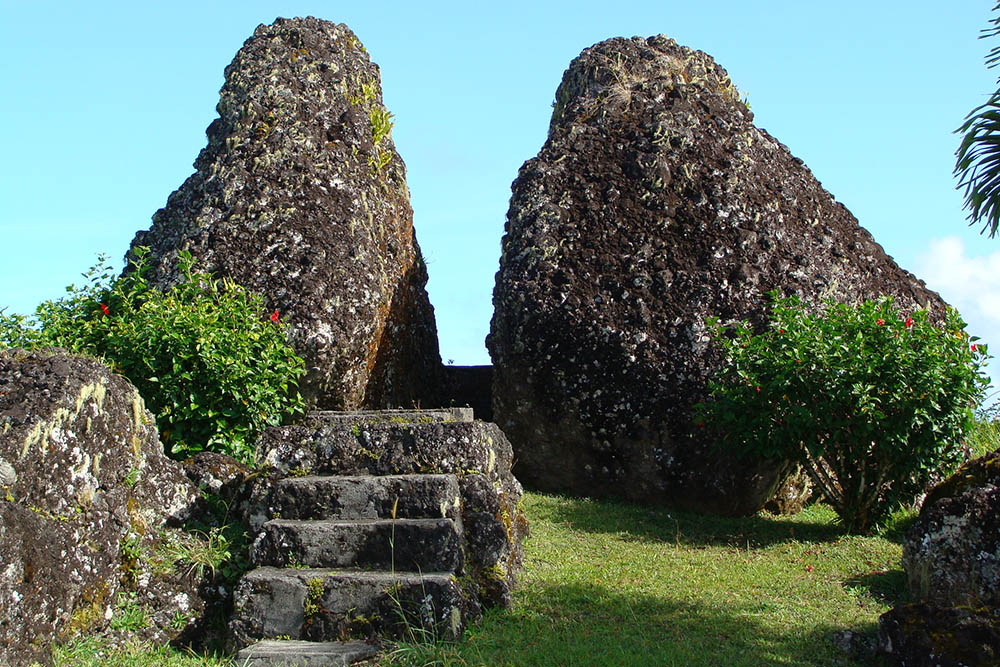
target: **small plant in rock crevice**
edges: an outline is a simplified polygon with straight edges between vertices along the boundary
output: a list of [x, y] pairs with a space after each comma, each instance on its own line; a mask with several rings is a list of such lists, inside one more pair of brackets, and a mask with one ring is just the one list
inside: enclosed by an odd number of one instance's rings
[[53, 346], [99, 357], [135, 384], [149, 409], [156, 415], [157, 427], [171, 457], [184, 458], [204, 450], [225, 453], [244, 462], [253, 462], [255, 436], [265, 428], [303, 410], [304, 403], [296, 388], [305, 366], [286, 340], [286, 326], [277, 310], [268, 313], [262, 297], [249, 292], [227, 279], [221, 281], [195, 269], [193, 257], [184, 251], [178, 256], [181, 283], [161, 292], [146, 281], [148, 249], [137, 248], [128, 273], [115, 280], [105, 257], [84, 276], [88, 283], [81, 289], [70, 285], [67, 298], [40, 303], [33, 317], [0, 314], [0, 348], [18, 346], [32, 349]]
[[851, 305], [827, 301], [819, 314], [812, 314], [795, 298], [780, 299], [772, 292], [773, 312], [768, 330], [756, 335], [746, 322], [724, 327], [715, 319], [709, 322], [727, 360], [718, 377], [710, 383], [711, 400], [698, 405], [699, 418], [729, 451], [765, 458], [798, 460], [850, 532], [865, 532], [883, 523], [899, 505], [911, 505], [929, 481], [960, 463], [963, 441], [973, 422], [973, 412], [988, 381], [982, 369], [988, 357], [986, 347], [964, 331], [965, 322], [950, 308], [939, 326], [931, 322], [926, 311], [900, 314], [890, 298]]

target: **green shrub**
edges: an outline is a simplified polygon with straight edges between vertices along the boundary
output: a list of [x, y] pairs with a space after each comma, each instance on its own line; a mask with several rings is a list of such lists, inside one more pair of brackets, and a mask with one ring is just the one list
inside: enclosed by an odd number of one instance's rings
[[179, 266], [182, 282], [162, 292], [147, 284], [147, 249], [140, 249], [125, 276], [115, 280], [105, 257], [85, 275], [87, 286], [67, 288], [68, 297], [39, 304], [33, 317], [0, 314], [0, 347], [63, 347], [71, 351], [99, 356], [134, 384], [156, 417], [161, 437], [173, 458], [183, 458], [206, 449], [227, 454], [245, 462], [253, 462], [253, 440], [266, 426], [279, 424], [285, 416], [303, 411], [303, 401], [296, 388], [305, 366], [289, 345], [278, 312], [266, 314], [263, 298], [232, 283], [194, 270], [190, 253], [180, 253]]
[[936, 473], [945, 471], [959, 462], [963, 437], [973, 423], [973, 411], [987, 383], [982, 368], [988, 358], [985, 347], [966, 335], [961, 317], [950, 308], [941, 326], [932, 325], [923, 309], [904, 317], [889, 298], [853, 306], [827, 301], [819, 314], [810, 314], [796, 298], [779, 299], [772, 292], [775, 301], [769, 330], [755, 335], [746, 322], [722, 327], [716, 319], [709, 322], [727, 361], [710, 387], [711, 399], [698, 406], [699, 419], [714, 430], [726, 448], [741, 454], [799, 461], [838, 514], [847, 531], [864, 532], [884, 522], [897, 506], [911, 504]]

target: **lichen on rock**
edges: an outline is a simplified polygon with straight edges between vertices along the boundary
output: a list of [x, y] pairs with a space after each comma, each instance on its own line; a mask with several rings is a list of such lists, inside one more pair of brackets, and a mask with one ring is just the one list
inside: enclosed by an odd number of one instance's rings
[[[138, 582], [126, 582], [127, 541], [153, 543], [161, 531], [184, 520], [195, 499], [195, 490], [176, 463], [165, 457], [151, 415], [146, 411], [133, 385], [96, 360], [53, 349], [37, 351], [0, 350], [0, 457], [14, 472], [5, 476], [0, 511], [0, 606], [4, 611], [0, 624], [0, 663], [15, 665], [47, 660], [51, 642], [106, 628], [114, 613], [118, 594], [127, 589], [136, 592]], [[167, 590], [162, 581], [145, 581], [146, 589]], [[167, 604], [160, 609], [168, 616], [174, 611]]]
[[747, 319], [761, 327], [767, 316], [767, 292], [776, 289], [810, 303], [824, 296], [850, 300], [892, 295], [903, 309], [927, 306], [940, 315], [945, 303], [913, 276], [897, 266], [787, 148], [753, 124], [753, 116], [726, 73], [710, 56], [658, 37], [607, 40], [588, 48], [570, 64], [558, 89], [547, 140], [538, 155], [523, 165], [513, 186], [494, 293], [495, 311], [487, 343], [494, 365], [494, 417], [515, 448], [518, 477], [528, 488], [624, 498], [725, 514], [747, 514], [762, 508], [792, 466], [786, 461], [738, 462], [692, 427], [692, 406], [707, 396], [707, 380], [721, 364], [704, 321], [711, 315], [724, 321]]
[[1000, 450], [962, 465], [953, 475], [931, 490], [926, 497], [917, 520], [908, 530], [903, 546], [903, 566], [907, 576], [910, 592], [914, 599], [942, 605], [1000, 606]]
[[383, 104], [379, 71], [356, 36], [347, 27], [312, 18], [295, 18], [259, 26], [229, 64], [217, 108], [220, 116], [207, 128], [208, 144], [196, 159], [194, 172], [154, 216], [151, 230], [137, 233], [132, 246], [150, 246], [151, 280], [162, 287], [178, 281], [177, 251], [189, 250], [201, 269], [226, 277], [262, 295], [290, 326], [289, 339], [308, 365], [301, 392], [315, 407], [338, 409], [435, 404], [442, 381], [434, 315], [424, 288], [428, 277], [414, 233], [404, 165], [391, 140], [391, 115]]

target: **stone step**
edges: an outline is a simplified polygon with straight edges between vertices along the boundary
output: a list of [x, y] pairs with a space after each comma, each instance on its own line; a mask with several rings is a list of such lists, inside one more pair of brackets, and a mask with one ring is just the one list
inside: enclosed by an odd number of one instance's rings
[[280, 474], [292, 476], [298, 471], [305, 471], [312, 475], [399, 475], [432, 473], [464, 475], [479, 473], [490, 476], [509, 475], [513, 454], [509, 443], [496, 424], [474, 421], [405, 424], [383, 423], [362, 424], [332, 423], [313, 428], [300, 425], [267, 428], [258, 440], [258, 451], [267, 465], [271, 466]]
[[375, 657], [378, 652], [377, 647], [370, 643], [358, 640], [347, 642], [317, 642], [290, 640], [264, 640], [255, 643], [239, 651], [236, 657], [235, 664], [241, 667], [318, 667], [351, 665]]
[[272, 491], [269, 500], [272, 517], [288, 519], [388, 519], [393, 517], [418, 518], [448, 518], [458, 521], [460, 513], [460, 491], [455, 475], [433, 474], [413, 474], [384, 476], [316, 476], [290, 477], [280, 480]]
[[410, 424], [446, 422], [473, 422], [473, 409], [469, 407], [453, 407], [455, 408], [421, 409], [359, 410], [355, 411], [333, 411], [317, 410], [308, 412], [299, 423], [309, 426], [336, 423], [362, 424], [371, 423]]
[[461, 636], [464, 626], [460, 588], [454, 576], [447, 573], [368, 572], [356, 570], [260, 567], [244, 575], [234, 592], [235, 605], [230, 624], [231, 635], [239, 648], [261, 639], [285, 638], [294, 640], [327, 641], [376, 635], [402, 637], [419, 641], [456, 640]]
[[352, 567], [423, 572], [458, 572], [462, 565], [462, 537], [458, 526], [450, 518], [435, 519], [388, 519], [353, 521], [276, 519], [266, 522], [251, 549], [250, 555], [252, 564], [285, 567], [305, 566], [317, 568]]

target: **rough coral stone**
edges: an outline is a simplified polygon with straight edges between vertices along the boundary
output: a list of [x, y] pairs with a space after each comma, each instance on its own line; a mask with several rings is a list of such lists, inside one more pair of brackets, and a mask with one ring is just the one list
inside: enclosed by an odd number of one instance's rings
[[899, 268], [787, 148], [753, 124], [753, 116], [726, 73], [710, 56], [660, 37], [607, 40], [587, 49], [570, 64], [558, 89], [548, 137], [538, 156], [524, 163], [513, 186], [494, 295], [495, 312], [487, 344], [494, 363], [494, 418], [516, 448], [517, 476], [528, 487], [590, 495], [607, 495], [727, 514], [752, 513], [764, 505], [790, 467], [784, 462], [739, 462], [716, 448], [692, 423], [692, 406], [706, 397], [706, 381], [721, 364], [705, 324], [706, 317], [749, 319], [761, 327], [767, 316], [767, 292], [775, 288], [813, 303], [820, 295], [850, 300], [892, 294], [904, 310], [928, 304], [938, 316], [946, 304], [912, 275]]
[[[50, 350], [29, 353], [22, 350], [0, 350], [0, 455], [17, 473], [0, 492], [0, 664], [25, 665], [36, 659], [46, 660], [51, 641], [105, 627], [112, 616], [118, 593], [127, 589], [142, 595], [142, 584], [129, 580], [124, 542], [147, 543], [167, 524], [183, 519], [194, 501], [195, 491], [176, 464], [165, 457], [152, 418], [132, 384], [96, 360]], [[183, 602], [189, 609], [195, 602], [174, 597], [164, 602], [164, 628]], [[159, 633], [159, 639], [168, 639], [179, 631]], [[147, 587], [163, 583], [146, 581]]]
[[987, 608], [937, 606], [929, 603], [912, 603], [899, 606], [882, 615], [879, 620], [879, 651], [906, 667], [986, 667], [1000, 664], [1000, 616]]
[[290, 326], [290, 341], [307, 362], [308, 374], [301, 391], [315, 406], [337, 409], [435, 404], [442, 379], [434, 315], [425, 290], [427, 274], [415, 236], [404, 165], [388, 133], [389, 113], [383, 105], [379, 70], [355, 35], [347, 27], [309, 17], [260, 25], [229, 64], [217, 108], [219, 116], [207, 129], [208, 143], [195, 161], [195, 171], [154, 216], [151, 230], [138, 232], [131, 246], [151, 247], [151, 281], [163, 287], [177, 281], [177, 251], [190, 251], [200, 267], [261, 294]]
[[1000, 607], [1000, 450], [963, 465], [949, 478], [931, 490], [924, 502], [918, 519], [908, 530], [903, 546], [903, 564], [911, 594], [916, 599], [942, 605], [963, 605]]
[[265, 464], [273, 467], [273, 475], [256, 478], [238, 507], [254, 531], [273, 516], [286, 494], [281, 488], [281, 478], [295, 471], [316, 475], [366, 475], [387, 476], [435, 473], [456, 475], [459, 485], [464, 545], [463, 586], [472, 605], [486, 607], [508, 607], [523, 563], [523, 540], [528, 536], [528, 523], [520, 503], [522, 487], [511, 471], [513, 449], [498, 427], [493, 423], [477, 421], [398, 424], [390, 422], [353, 423], [336, 421], [315, 427], [293, 426], [268, 428], [262, 435], [257, 447]]

